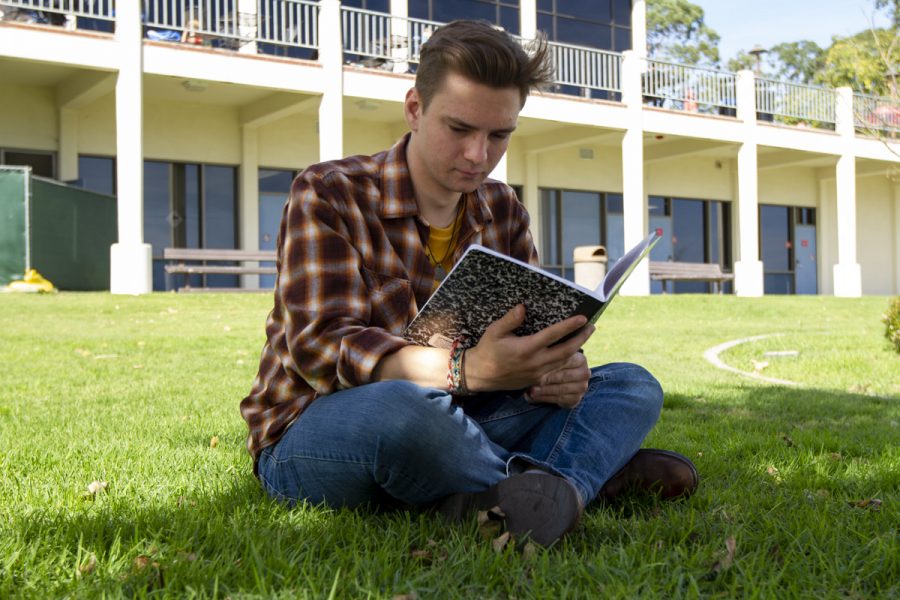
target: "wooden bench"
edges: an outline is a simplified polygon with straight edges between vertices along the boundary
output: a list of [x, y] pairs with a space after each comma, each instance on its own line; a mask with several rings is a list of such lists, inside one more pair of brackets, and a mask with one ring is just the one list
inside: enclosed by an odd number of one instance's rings
[[713, 282], [715, 291], [722, 294], [722, 283], [734, 279], [733, 273], [726, 273], [722, 271], [721, 266], [717, 263], [698, 263], [649, 261], [650, 280], [663, 281], [663, 292], [668, 292], [668, 281], [698, 281]]
[[[246, 265], [240, 263], [247, 262], [274, 262], [276, 258], [274, 250], [258, 250], [175, 248], [170, 248], [163, 249], [163, 257], [166, 272], [175, 274], [179, 273], [184, 274], [184, 284], [179, 291], [186, 291], [210, 289], [217, 291], [241, 291], [245, 288], [190, 288], [190, 275], [197, 274], [232, 274], [237, 275], [260, 274], [277, 274], [276, 266]], [[224, 262], [239, 263], [234, 265], [212, 264], [205, 264], [210, 261], [219, 263]]]

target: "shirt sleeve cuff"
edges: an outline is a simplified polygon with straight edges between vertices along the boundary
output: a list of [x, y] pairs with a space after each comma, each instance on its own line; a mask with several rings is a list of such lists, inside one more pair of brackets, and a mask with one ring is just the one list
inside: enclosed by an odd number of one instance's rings
[[371, 383], [374, 370], [383, 357], [413, 343], [410, 340], [390, 333], [380, 328], [369, 327], [345, 337], [341, 341], [339, 359], [337, 367], [338, 380], [341, 388], [349, 388]]

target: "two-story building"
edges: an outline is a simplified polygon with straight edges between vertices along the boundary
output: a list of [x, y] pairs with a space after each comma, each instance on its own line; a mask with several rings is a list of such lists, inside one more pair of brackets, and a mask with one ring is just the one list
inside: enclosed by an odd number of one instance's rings
[[[527, 41], [543, 30], [551, 40], [557, 72], [556, 88], [529, 98], [505, 159], [492, 175], [513, 185], [532, 216], [534, 234], [545, 267], [572, 278], [574, 246], [605, 244], [611, 261], [654, 228], [664, 233], [652, 259], [718, 264], [735, 279], [725, 290], [747, 296], [777, 293], [900, 294], [900, 108], [895, 100], [762, 78], [749, 71], [735, 73], [647, 59], [645, 0], [225, 0], [0, 0], [0, 164], [30, 165], [33, 173], [117, 196], [118, 241], [111, 249], [111, 290], [137, 294], [170, 287], [161, 259], [163, 247], [273, 249], [282, 207], [294, 172], [313, 162], [386, 149], [406, 131], [401, 102], [413, 80], [419, 48], [438, 25], [456, 18], [484, 18]], [[206, 275], [210, 286], [271, 286], [271, 276]], [[646, 294], [662, 290], [643, 265], [627, 284], [626, 294]], [[706, 283], [678, 282], [673, 291], [709, 291]]]

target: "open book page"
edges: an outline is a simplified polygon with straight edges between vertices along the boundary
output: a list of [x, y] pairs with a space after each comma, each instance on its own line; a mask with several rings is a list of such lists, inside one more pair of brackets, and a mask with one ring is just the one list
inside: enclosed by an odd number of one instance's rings
[[608, 270], [607, 274], [594, 293], [603, 301], [607, 301], [616, 294], [621, 286], [636, 266], [651, 250], [661, 237], [654, 230], [644, 240], [632, 248], [626, 253]]

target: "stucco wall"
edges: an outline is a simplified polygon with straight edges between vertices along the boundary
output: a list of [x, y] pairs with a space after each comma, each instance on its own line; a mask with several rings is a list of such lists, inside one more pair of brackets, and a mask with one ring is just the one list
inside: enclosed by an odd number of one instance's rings
[[56, 108], [55, 96], [53, 88], [0, 83], [0, 147], [8, 149], [57, 151], [58, 147], [59, 114]]
[[871, 295], [896, 293], [894, 270], [894, 213], [890, 181], [884, 174], [857, 178], [857, 256], [862, 272], [862, 290], [864, 294]]

